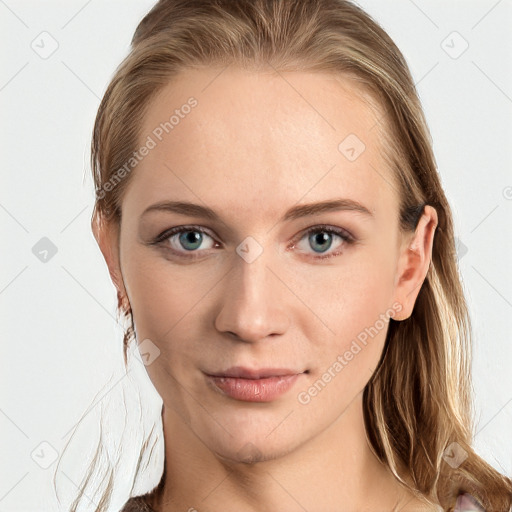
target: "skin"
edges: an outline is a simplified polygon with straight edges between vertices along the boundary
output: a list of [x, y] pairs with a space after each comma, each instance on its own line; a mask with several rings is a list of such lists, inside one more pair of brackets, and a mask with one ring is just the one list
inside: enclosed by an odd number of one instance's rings
[[[373, 326], [383, 313], [392, 310], [396, 321], [408, 318], [429, 267], [437, 213], [427, 205], [415, 233], [401, 235], [398, 225], [398, 190], [382, 156], [379, 115], [349, 81], [328, 74], [297, 72], [275, 73], [209, 68], [184, 71], [155, 97], [142, 123], [140, 143], [192, 95], [199, 104], [135, 167], [122, 202], [122, 225], [92, 225], [116, 288], [132, 307], [138, 341], [149, 339], [161, 353], [145, 368], [164, 403], [163, 415], [167, 476], [163, 493], [152, 501], [155, 510], [242, 511], [433, 511], [399, 485], [389, 471], [371, 452], [363, 424], [362, 393], [381, 356], [388, 323], [305, 405], [297, 397], [317, 381], [366, 327]], [[271, 402], [257, 403], [231, 399], [209, 385], [203, 371], [222, 371], [234, 365], [256, 368], [287, 367], [303, 373], [290, 390]], [[345, 197], [363, 204], [373, 216], [354, 211], [331, 211], [287, 221], [280, 220], [290, 207]], [[148, 206], [164, 200], [188, 201], [212, 208], [221, 220], [159, 211], [140, 216]], [[192, 225], [208, 230], [199, 248], [186, 251], [177, 234], [156, 246], [149, 243], [168, 228]], [[350, 245], [334, 234], [330, 249], [309, 239], [305, 229], [322, 224], [347, 230], [357, 241]], [[357, 159], [350, 162], [337, 148], [347, 134], [355, 134], [367, 146]], [[250, 235], [264, 251], [250, 263], [236, 253], [237, 246]], [[172, 255], [170, 247], [190, 258]], [[324, 253], [337, 256], [318, 260]]]

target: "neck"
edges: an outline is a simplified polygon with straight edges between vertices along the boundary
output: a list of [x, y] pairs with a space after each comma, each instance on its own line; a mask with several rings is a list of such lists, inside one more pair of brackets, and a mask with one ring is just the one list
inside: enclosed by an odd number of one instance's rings
[[160, 512], [170, 512], [187, 510], [232, 512], [241, 510], [255, 512], [274, 510], [293, 512], [308, 510], [342, 510], [346, 511], [367, 510], [392, 510], [400, 503], [406, 503], [410, 497], [396, 481], [387, 467], [379, 461], [372, 452], [366, 439], [362, 408], [361, 392], [341, 416], [326, 429], [291, 452], [270, 460], [263, 460], [251, 464], [225, 459], [209, 450], [196, 436], [188, 425], [170, 409], [164, 407], [163, 418], [166, 457], [163, 487], [153, 501], [153, 507]]

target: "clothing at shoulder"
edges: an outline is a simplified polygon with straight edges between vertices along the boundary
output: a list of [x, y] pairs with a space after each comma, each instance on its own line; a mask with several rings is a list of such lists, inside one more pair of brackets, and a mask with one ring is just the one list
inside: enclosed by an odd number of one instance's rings
[[137, 496], [138, 497], [133, 497], [128, 500], [120, 512], [156, 512], [144, 501], [143, 497]]
[[459, 495], [457, 499], [456, 505], [454, 511], [455, 512], [486, 512], [480, 505], [474, 497], [467, 493]]
[[[486, 512], [471, 495], [466, 493], [459, 496], [458, 498], [453, 512]], [[142, 497], [131, 497], [120, 512], [154, 512], [154, 510], [148, 506]]]

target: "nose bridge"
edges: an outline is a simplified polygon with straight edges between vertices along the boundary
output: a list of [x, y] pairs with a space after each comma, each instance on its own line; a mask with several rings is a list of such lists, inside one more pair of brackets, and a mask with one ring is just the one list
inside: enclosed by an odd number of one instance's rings
[[234, 267], [227, 277], [227, 284], [223, 291], [220, 310], [215, 322], [217, 329], [221, 332], [230, 332], [236, 335], [241, 341], [252, 342], [262, 340], [272, 334], [284, 333], [288, 326], [288, 318], [286, 314], [284, 303], [281, 296], [282, 290], [278, 289], [283, 286], [266, 265], [273, 266], [272, 261], [275, 256], [269, 248], [264, 249], [253, 237], [247, 237], [237, 248], [233, 258]]

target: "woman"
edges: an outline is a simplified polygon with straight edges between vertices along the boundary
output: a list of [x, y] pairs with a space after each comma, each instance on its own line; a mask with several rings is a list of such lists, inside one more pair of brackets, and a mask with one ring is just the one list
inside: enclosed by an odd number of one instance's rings
[[511, 505], [512, 483], [479, 457], [471, 447], [470, 322], [457, 269], [451, 211], [438, 176], [429, 133], [406, 61], [387, 34], [362, 10], [346, 0], [160, 0], [135, 30], [131, 52], [117, 71], [101, 103], [95, 124], [92, 151], [96, 198], [92, 227], [117, 290], [120, 310], [131, 320], [124, 342], [126, 363], [129, 347], [135, 337], [149, 375], [163, 402], [162, 418], [165, 443], [165, 467], [159, 484], [149, 495], [129, 500], [123, 510], [175, 511], [180, 510], [378, 511], [463, 510], [509, 511]]

